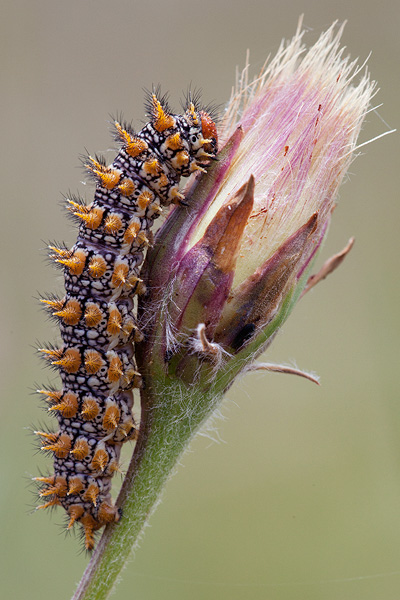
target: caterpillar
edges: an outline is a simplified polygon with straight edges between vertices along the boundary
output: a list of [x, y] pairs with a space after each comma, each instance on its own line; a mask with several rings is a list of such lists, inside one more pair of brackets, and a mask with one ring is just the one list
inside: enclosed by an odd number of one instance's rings
[[146, 292], [139, 275], [145, 250], [152, 242], [151, 228], [154, 221], [170, 203], [183, 203], [185, 197], [179, 190], [180, 178], [204, 169], [217, 152], [217, 129], [210, 110], [201, 108], [198, 99], [188, 98], [185, 112], [180, 115], [172, 114], [165, 96], [155, 92], [148, 94], [146, 106], [149, 122], [137, 133], [126, 123], [114, 121], [113, 128], [119, 151], [112, 164], [108, 166], [102, 158], [87, 155], [83, 160], [85, 168], [96, 183], [93, 202], [88, 205], [76, 195], [67, 199], [67, 208], [79, 225], [77, 240], [72, 248], [50, 245], [50, 259], [63, 269], [65, 294], [62, 298], [52, 295], [41, 298], [41, 302], [58, 323], [62, 342], [60, 347], [48, 346], [39, 349], [41, 355], [60, 373], [61, 389], [49, 388], [37, 390], [44, 396], [49, 410], [58, 420], [58, 431], [37, 431], [42, 450], [53, 456], [55, 473], [35, 478], [40, 496], [46, 501], [37, 508], [61, 506], [67, 513], [67, 530], [77, 526], [81, 528], [86, 549], [92, 550], [95, 543], [95, 533], [105, 525], [119, 520], [122, 514], [113, 504], [110, 493], [112, 476], [118, 470], [121, 447], [124, 442], [136, 439], [138, 430], [132, 414], [133, 389], [141, 386], [141, 377], [137, 370], [134, 355], [134, 344], [144, 339], [134, 316], [134, 297]]

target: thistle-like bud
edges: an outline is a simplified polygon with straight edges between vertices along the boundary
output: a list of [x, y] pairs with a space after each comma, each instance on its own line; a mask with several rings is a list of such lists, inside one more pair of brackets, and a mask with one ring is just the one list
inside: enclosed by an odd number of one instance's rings
[[233, 94], [225, 115], [219, 135], [223, 145], [217, 161], [208, 167], [208, 172], [189, 184], [186, 194], [187, 207], [176, 207], [159, 233], [153, 250], [149, 253], [143, 276], [151, 294], [142, 301], [141, 310], [149, 321], [146, 342], [140, 351], [145, 371], [151, 363], [146, 379], [153, 379], [156, 368], [187, 385], [215, 386], [215, 392], [226, 389], [234, 377], [268, 345], [306, 286], [315, 257], [327, 233], [338, 189], [352, 159], [357, 139], [374, 87], [365, 74], [355, 86], [356, 65], [344, 57], [339, 45], [341, 29], [336, 34], [333, 25], [309, 51], [305, 51], [300, 30], [289, 44], [281, 46], [278, 54], [253, 83], [246, 84], [246, 71]]

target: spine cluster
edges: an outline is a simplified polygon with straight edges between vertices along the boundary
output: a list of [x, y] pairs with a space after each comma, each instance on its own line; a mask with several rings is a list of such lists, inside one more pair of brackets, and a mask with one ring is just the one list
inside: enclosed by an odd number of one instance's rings
[[162, 206], [180, 202], [183, 198], [178, 186], [181, 177], [203, 169], [201, 165], [215, 156], [217, 149], [216, 128], [211, 116], [190, 102], [184, 115], [171, 115], [165, 101], [153, 94], [149, 101], [150, 122], [138, 133], [118, 122], [113, 123], [120, 150], [112, 164], [108, 166], [99, 158], [87, 157], [84, 165], [97, 182], [93, 202], [87, 206], [78, 198], [67, 199], [67, 207], [79, 223], [77, 243], [71, 249], [51, 246], [51, 257], [64, 271], [65, 293], [64, 298], [48, 297], [41, 300], [59, 324], [62, 343], [59, 348], [49, 347], [40, 350], [51, 365], [59, 370], [62, 386], [60, 390], [47, 389], [39, 390], [49, 404], [49, 409], [57, 418], [59, 427], [57, 432], [37, 432], [42, 442], [41, 448], [54, 456], [54, 474], [35, 478], [40, 488], [39, 495], [47, 500], [40, 508], [62, 506], [68, 514], [68, 530], [77, 522], [83, 527], [86, 547], [90, 551], [94, 545], [94, 532], [108, 523], [120, 520], [120, 514], [111, 501], [111, 478], [119, 468], [119, 457], [122, 443], [136, 438], [137, 430], [132, 414], [133, 389], [141, 386], [141, 377], [137, 370], [134, 357], [134, 344], [143, 338], [134, 318], [134, 296], [145, 291], [139, 276], [145, 250], [150, 243], [152, 222], [162, 213]]

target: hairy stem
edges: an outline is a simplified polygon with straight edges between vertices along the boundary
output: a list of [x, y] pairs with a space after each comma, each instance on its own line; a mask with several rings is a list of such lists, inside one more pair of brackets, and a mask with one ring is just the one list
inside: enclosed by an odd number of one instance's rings
[[143, 395], [143, 405], [141, 427], [138, 442], [130, 465], [117, 501], [117, 506], [123, 506], [123, 516], [119, 523], [107, 527], [96, 549], [72, 600], [104, 600], [108, 597], [119, 574], [127, 561], [159, 499], [163, 488], [190, 439], [214, 408], [219, 398], [206, 398], [203, 392], [192, 390], [184, 389], [175, 381], [171, 385], [163, 388], [163, 393], [158, 395], [158, 402], [149, 401], [154, 390], [149, 387]]

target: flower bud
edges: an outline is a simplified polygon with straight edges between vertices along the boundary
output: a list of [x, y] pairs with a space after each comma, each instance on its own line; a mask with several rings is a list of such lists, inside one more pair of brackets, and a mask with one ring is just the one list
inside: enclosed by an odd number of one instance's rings
[[142, 312], [152, 306], [163, 368], [189, 383], [191, 378], [201, 376], [201, 359], [207, 358], [209, 350], [218, 346], [225, 365], [239, 355], [244, 362], [252, 359], [263, 350], [286, 318], [305, 286], [315, 257], [327, 232], [339, 186], [351, 161], [356, 142], [374, 87], [366, 75], [354, 87], [355, 64], [343, 57], [339, 44], [341, 29], [335, 34], [333, 25], [306, 53], [300, 30], [288, 45], [280, 48], [278, 54], [255, 81], [248, 85], [244, 75], [233, 95], [224, 117], [219, 134], [223, 147], [216, 162], [208, 167], [208, 172], [189, 183], [186, 193], [187, 207], [176, 207], [158, 234], [156, 247], [148, 256], [143, 278], [153, 290], [150, 300], [143, 301]]

